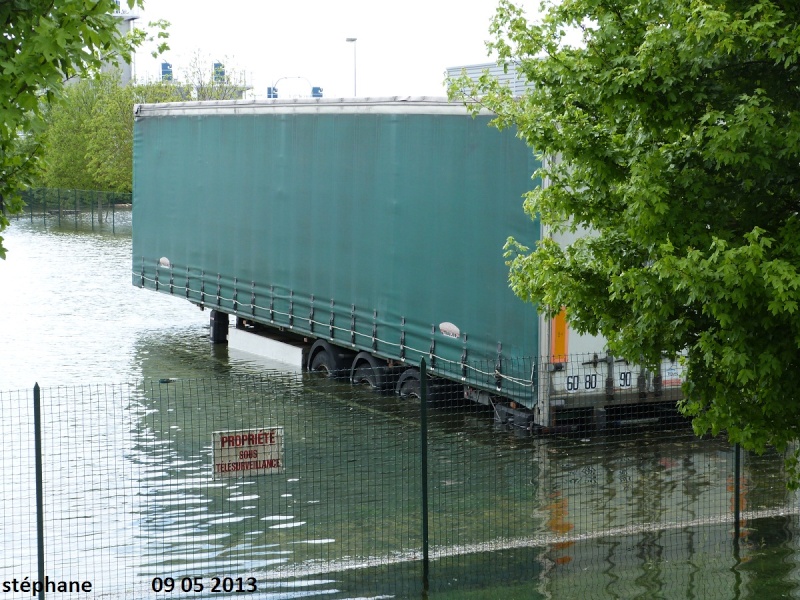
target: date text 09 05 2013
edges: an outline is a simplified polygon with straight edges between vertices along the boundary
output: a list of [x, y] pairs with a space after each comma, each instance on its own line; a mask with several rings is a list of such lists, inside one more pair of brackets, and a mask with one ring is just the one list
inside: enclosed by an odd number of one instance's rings
[[154, 577], [151, 583], [151, 589], [157, 593], [173, 593], [177, 592], [190, 593], [198, 593], [204, 591], [215, 593], [244, 592], [257, 592], [257, 581], [255, 577], [242, 578], [222, 577], [191, 577], [187, 576], [182, 578], [164, 577]]

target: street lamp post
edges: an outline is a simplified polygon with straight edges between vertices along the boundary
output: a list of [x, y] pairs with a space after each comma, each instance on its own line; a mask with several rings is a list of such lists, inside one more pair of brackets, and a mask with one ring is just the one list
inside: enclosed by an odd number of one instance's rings
[[353, 37], [348, 37], [345, 41], [353, 44], [353, 63], [354, 79], [353, 83], [354, 87], [354, 97], [357, 96], [357, 85], [356, 54], [356, 46], [357, 38]]

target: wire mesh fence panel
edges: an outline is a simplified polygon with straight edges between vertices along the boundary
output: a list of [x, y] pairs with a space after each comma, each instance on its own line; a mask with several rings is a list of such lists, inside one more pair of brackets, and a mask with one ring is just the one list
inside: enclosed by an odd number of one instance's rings
[[[734, 450], [724, 438], [697, 438], [687, 423], [657, 407], [650, 413], [634, 402], [635, 418], [569, 423], [569, 427], [524, 427], [511, 406], [501, 411], [498, 396], [485, 403], [467, 401], [465, 388], [432, 379], [424, 406], [418, 379], [401, 396], [298, 373], [272, 373], [263, 376], [165, 380], [145, 383], [46, 389], [42, 393], [45, 559], [49, 584], [90, 586], [91, 591], [58, 591], [58, 597], [134, 598], [255, 594], [259, 597], [419, 597], [424, 586], [422, 557], [429, 551], [428, 593], [443, 598], [472, 593], [515, 598], [680, 597], [729, 598], [733, 590], [795, 590], [798, 528], [797, 494], [786, 490], [783, 456], [774, 452], [755, 457], [743, 452], [738, 478]], [[15, 484], [3, 487], [2, 583], [36, 579], [36, 525], [32, 411], [30, 393], [0, 393], [4, 447], [0, 464]], [[733, 513], [741, 510], [737, 539]], [[759, 566], [779, 558], [780, 568]], [[7, 597], [31, 597], [18, 589]], [[427, 416], [423, 447], [423, 405]]]
[[0, 582], [11, 581], [15, 578], [35, 577], [37, 570], [37, 542], [35, 468], [33, 413], [32, 393], [23, 391], [13, 392], [0, 392], [0, 439], [2, 443], [0, 454], [0, 466], [5, 480], [0, 489], [2, 500], [0, 507], [0, 535], [3, 541], [0, 556]]
[[[372, 393], [332, 394], [325, 381], [290, 375], [236, 380], [182, 380], [131, 386], [109, 386], [45, 390], [42, 400], [43, 412], [46, 572], [51, 581], [88, 583], [95, 597], [142, 598], [164, 593], [191, 593], [193, 597], [215, 597], [220, 593], [278, 593], [287, 589], [331, 595], [342, 589], [408, 590], [419, 588], [420, 509], [419, 494], [419, 426], [371, 411]], [[35, 529], [30, 515], [32, 484], [13, 496], [14, 561], [8, 564], [8, 576], [35, 575]], [[31, 449], [23, 444], [26, 456], [3, 455], [21, 469]], [[278, 431], [283, 450], [267, 455], [277, 442]]]
[[[774, 528], [776, 518], [785, 520], [782, 530], [794, 532], [798, 511], [797, 494], [787, 491], [783, 457], [774, 452], [759, 457], [743, 453], [737, 482], [734, 447], [723, 438], [698, 438], [675, 408], [682, 377], [679, 362], [665, 360], [659, 372], [651, 373], [631, 363], [594, 356], [572, 356], [561, 361], [499, 360], [474, 366], [471, 371], [496, 379], [498, 394], [483, 396], [486, 406], [464, 404], [458, 393], [435, 410], [430, 423], [454, 434], [438, 449], [433, 443], [428, 451], [441, 453], [431, 472], [432, 519], [442, 521], [432, 526], [433, 543], [445, 549], [442, 570], [490, 586], [503, 583], [523, 594], [537, 593], [544, 597], [596, 598], [609, 597], [728, 598], [741, 579], [736, 569], [770, 551], [756, 542]], [[469, 429], [469, 409], [493, 419], [495, 431], [489, 434], [485, 424]], [[432, 565], [432, 588], [455, 585], [445, 577], [436, 578], [440, 566]], [[511, 385], [532, 390], [526, 398], [521, 392], [510, 399], [501, 393]], [[494, 469], [478, 468], [481, 453]], [[457, 556], [466, 546], [472, 557]], [[739, 529], [735, 528], [737, 510], [740, 514]], [[462, 404], [460, 411], [447, 407]]]

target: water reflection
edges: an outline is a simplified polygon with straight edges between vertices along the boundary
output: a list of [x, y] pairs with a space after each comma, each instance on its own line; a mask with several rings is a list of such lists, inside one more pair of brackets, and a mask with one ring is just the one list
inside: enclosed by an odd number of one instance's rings
[[[540, 589], [556, 597], [595, 597], [624, 598], [697, 598], [768, 597], [741, 591], [749, 586], [758, 587], [756, 579], [775, 576], [759, 570], [754, 573], [744, 566], [761, 556], [771, 556], [789, 540], [780, 540], [776, 546], [755, 541], [764, 540], [762, 528], [776, 521], [772, 518], [752, 519], [756, 515], [773, 515], [789, 510], [796, 516], [797, 498], [775, 482], [782, 480], [782, 457], [748, 457], [742, 473], [741, 504], [744, 510], [757, 509], [742, 524], [742, 535], [736, 554], [732, 536], [733, 484], [733, 450], [720, 440], [695, 440], [687, 430], [679, 430], [637, 433], [598, 445], [596, 440], [567, 440], [550, 444], [542, 460], [553, 464], [546, 487], [550, 494], [548, 529], [570, 540], [549, 544], [545, 556], [546, 576], [540, 579]], [[791, 568], [784, 574], [795, 580], [797, 569]]]

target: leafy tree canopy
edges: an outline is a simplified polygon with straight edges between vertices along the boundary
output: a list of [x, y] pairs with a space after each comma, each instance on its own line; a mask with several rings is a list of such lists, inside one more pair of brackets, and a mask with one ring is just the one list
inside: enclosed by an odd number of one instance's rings
[[95, 109], [110, 92], [112, 81], [107, 77], [100, 77], [96, 79], [84, 79], [68, 86], [65, 90], [60, 102], [49, 107], [45, 116], [45, 124], [38, 140], [41, 145], [40, 155], [41, 181], [47, 187], [71, 189], [97, 189], [97, 184], [88, 167], [87, 147], [89, 142], [89, 128], [91, 119]]
[[158, 81], [142, 84], [121, 85], [118, 74], [113, 73], [79, 81], [65, 89], [61, 101], [47, 110], [42, 134], [38, 138], [41, 145], [41, 182], [48, 187], [75, 189], [92, 189], [130, 192], [132, 188], [132, 160], [134, 104], [154, 102], [173, 102], [183, 100], [179, 89], [171, 83]]
[[142, 103], [176, 102], [182, 99], [178, 89], [172, 84], [165, 82], [150, 82], [152, 83], [123, 86], [117, 85], [109, 87], [101, 103], [95, 105], [87, 129], [87, 145], [85, 149], [85, 156], [88, 161], [88, 168], [98, 188], [123, 192], [132, 192], [134, 105]]
[[[35, 172], [37, 152], [28, 139], [38, 133], [43, 123], [42, 117], [48, 103], [61, 98], [66, 80], [76, 76], [83, 77], [99, 72], [104, 61], [129, 60], [132, 50], [145, 41], [145, 33], [137, 29], [129, 37], [118, 29], [117, 5], [114, 0], [3, 0], [0, 4], [0, 132], [0, 201], [9, 213], [22, 209], [19, 191], [27, 185]], [[5, 212], [0, 209], [0, 233], [8, 224]], [[142, 7], [142, 0], [127, 0], [128, 8]], [[6, 257], [0, 236], [0, 258]], [[157, 34], [162, 39], [166, 34], [162, 31]]]
[[547, 238], [530, 250], [510, 240], [507, 246], [511, 286], [518, 295], [551, 315], [566, 305], [570, 322], [580, 331], [604, 334], [613, 353], [657, 365], [662, 355], [686, 353], [687, 382], [682, 410], [692, 417], [697, 433], [727, 431], [731, 439], [760, 452], [769, 444], [781, 449], [800, 437], [800, 198], [800, 4], [783, 0], [569, 0], [545, 6], [534, 24], [509, 0], [501, 0], [491, 26], [492, 39], [487, 45], [503, 65], [513, 65], [530, 86], [520, 98], [486, 74], [474, 85], [466, 76], [451, 82], [451, 94], [497, 112], [496, 126], [514, 126], [531, 147], [549, 159], [539, 173], [548, 184], [527, 194], [524, 209], [558, 230], [587, 228], [591, 233], [564, 247]]

